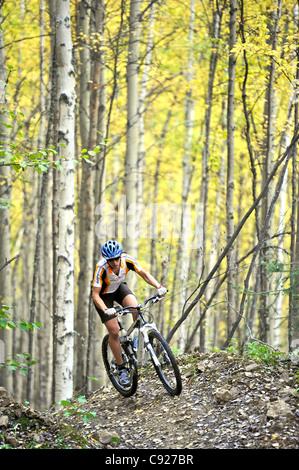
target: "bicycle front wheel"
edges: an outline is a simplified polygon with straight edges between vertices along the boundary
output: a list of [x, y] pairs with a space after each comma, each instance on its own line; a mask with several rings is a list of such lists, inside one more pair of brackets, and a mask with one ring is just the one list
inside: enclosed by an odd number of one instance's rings
[[159, 332], [155, 330], [151, 330], [148, 335], [150, 343], [159, 362], [159, 365], [155, 364], [151, 351], [149, 350], [156, 371], [163, 385], [169, 394], [173, 395], [179, 395], [182, 390], [182, 385], [181, 376], [177, 362], [171, 349], [167, 342]]
[[121, 345], [122, 349], [123, 362], [128, 372], [129, 382], [128, 386], [123, 386], [120, 382], [117, 368], [117, 364], [111, 349], [109, 345], [109, 333], [103, 338], [102, 347], [102, 355], [104, 364], [109, 378], [111, 382], [118, 392], [125, 397], [131, 396], [136, 392], [138, 384], [138, 378], [136, 365], [133, 358], [129, 353], [124, 345]]

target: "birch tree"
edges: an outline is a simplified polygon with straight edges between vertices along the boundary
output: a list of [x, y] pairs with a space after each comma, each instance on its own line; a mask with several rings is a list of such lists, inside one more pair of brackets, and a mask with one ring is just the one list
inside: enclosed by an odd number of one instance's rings
[[[81, 389], [85, 384], [85, 372], [88, 329], [87, 315], [90, 285], [90, 274], [93, 258], [93, 209], [92, 205], [93, 191], [93, 175], [90, 164], [82, 160], [81, 167], [81, 178], [80, 197], [78, 210], [79, 222], [79, 268], [76, 325], [77, 338], [76, 345], [76, 389]], [[79, 40], [79, 91], [80, 95], [79, 104], [79, 126], [82, 149], [90, 149], [90, 125], [91, 119], [90, 106], [91, 102], [90, 97], [91, 96], [90, 87], [94, 99], [94, 91], [98, 85], [97, 83], [91, 83], [91, 58], [89, 41], [90, 33], [90, 23], [91, 1], [80, 1], [79, 6], [77, 24], [77, 32]]]
[[76, 100], [75, 85], [75, 75], [73, 66], [70, 5], [69, 0], [58, 1], [56, 7], [56, 42], [57, 64], [57, 94], [58, 116], [58, 133], [59, 155], [62, 159], [63, 170], [59, 172], [58, 199], [59, 206], [58, 211], [58, 221], [59, 225], [57, 267], [57, 285], [55, 323], [56, 359], [55, 364], [55, 402], [65, 398], [71, 398], [73, 391], [73, 333], [74, 311], [74, 218], [75, 200], [74, 195], [75, 109]]
[[[293, 296], [293, 302], [292, 309], [290, 313], [289, 324], [289, 347], [290, 351], [296, 350], [298, 354], [299, 346], [299, 305], [298, 301], [299, 293], [299, 204], [297, 200], [297, 208], [296, 206], [297, 214], [297, 219], [296, 224], [297, 232], [296, 237], [295, 252], [294, 265], [292, 285], [294, 289]], [[297, 190], [299, 192], [299, 186]], [[297, 181], [297, 186], [299, 183]]]
[[[299, 309], [298, 305], [299, 285], [298, 279], [299, 267], [299, 238], [298, 234], [299, 224], [299, 205], [297, 199], [297, 193], [299, 188], [295, 187], [299, 184], [296, 180], [297, 174], [297, 146], [294, 150], [292, 158], [292, 169], [291, 178], [292, 198], [291, 225], [291, 240], [290, 244], [291, 256], [290, 255], [291, 265], [290, 273], [292, 282], [291, 283], [292, 287], [289, 294], [289, 307], [288, 330], [288, 336], [289, 350], [293, 351], [299, 347]], [[298, 41], [299, 23], [299, 6], [297, 3], [294, 7], [294, 31], [297, 35], [295, 64], [296, 66], [295, 79], [295, 94], [294, 117], [295, 124], [298, 122], [299, 116], [298, 95], [299, 71], [299, 45]]]
[[[229, 52], [229, 65], [227, 115], [227, 157], [226, 208], [226, 215], [227, 237], [228, 242], [229, 242], [234, 232], [234, 204], [233, 200], [234, 194], [234, 113], [236, 62], [236, 56], [234, 50], [236, 42], [237, 1], [238, 0], [230, 0], [230, 29]], [[234, 284], [235, 268], [234, 246], [232, 245], [228, 251], [227, 260], [227, 268], [228, 272], [227, 285], [228, 315], [228, 319], [227, 323], [229, 332], [231, 323], [231, 319], [234, 314], [235, 300]]]
[[[99, 204], [102, 194], [105, 177], [104, 153], [100, 145], [105, 137], [105, 87], [104, 32], [105, 5], [103, 1], [90, 2], [80, 2], [80, 10], [79, 25], [81, 46], [80, 51], [80, 133], [83, 147], [91, 153], [94, 164], [93, 166], [82, 160], [82, 173], [80, 195], [80, 249], [79, 261], [80, 265], [79, 286], [77, 305], [77, 319], [76, 330], [79, 334], [77, 345], [78, 356], [77, 365], [76, 388], [80, 389], [87, 384], [87, 371], [90, 361], [88, 346], [89, 342], [95, 338], [89, 338], [91, 331], [89, 326], [91, 321], [90, 314], [90, 285], [94, 263], [95, 253], [95, 236], [94, 225], [95, 199]], [[89, 37], [93, 38], [89, 47], [87, 41]], [[93, 329], [93, 336], [97, 335]]]
[[[6, 261], [10, 259], [10, 209], [11, 197], [10, 174], [10, 166], [0, 166], [0, 244], [1, 248], [0, 259], [0, 266], [4, 265]], [[0, 135], [1, 157], [5, 158], [5, 152], [8, 148], [9, 134], [8, 128], [9, 122], [7, 103], [7, 83], [6, 60], [4, 45], [4, 35], [2, 23], [2, 7], [0, 3], [0, 23], [1, 27], [0, 34]], [[5, 304], [10, 306], [11, 298], [11, 269], [10, 264], [0, 272], [0, 305]], [[12, 337], [11, 332], [5, 332], [3, 336], [5, 341], [5, 355], [12, 354]], [[10, 371], [5, 372], [5, 385], [9, 393], [12, 393], [12, 375]]]
[[129, 33], [128, 58], [127, 65], [127, 135], [126, 146], [125, 169], [125, 184], [126, 204], [130, 209], [130, 213], [127, 212], [127, 230], [125, 242], [125, 248], [132, 256], [136, 257], [137, 251], [136, 235], [134, 230], [136, 213], [132, 209], [136, 208], [137, 198], [137, 189], [138, 171], [137, 173], [139, 126], [139, 91], [138, 87], [139, 67], [139, 52], [140, 30], [140, 13], [142, 0], [131, 0], [130, 4]]
[[[96, 153], [94, 195], [94, 207], [106, 201], [106, 179], [107, 171], [106, 167], [107, 149], [110, 119], [108, 116], [107, 105], [106, 61], [106, 40], [105, 36], [106, 20], [106, 4], [105, 0], [100, 0], [97, 5], [95, 22], [98, 38], [98, 44], [96, 58], [99, 69], [98, 96], [97, 124], [96, 143], [100, 151]], [[97, 314], [93, 315], [93, 305], [90, 300], [89, 307], [89, 330], [87, 360], [86, 372], [87, 378], [92, 367], [92, 375], [102, 378], [103, 382], [107, 381], [107, 376], [102, 358], [98, 353], [100, 346], [100, 342], [106, 328], [99, 319]], [[99, 240], [94, 235], [93, 246], [93, 254], [94, 264], [98, 261], [99, 253], [99, 245], [107, 240]], [[110, 96], [110, 106], [109, 115], [111, 113], [114, 97]], [[94, 381], [88, 388], [94, 388], [97, 386]]]
[[[275, 83], [276, 61], [273, 57], [268, 68], [268, 81], [265, 99], [265, 139], [263, 153], [264, 155], [263, 160], [262, 185], [266, 181], [272, 169], [275, 153], [275, 132], [276, 110], [276, 94], [274, 85]], [[270, 219], [269, 224], [266, 228], [264, 245], [261, 250], [261, 261], [260, 265], [261, 273], [261, 288], [262, 292], [260, 314], [260, 333], [261, 337], [265, 342], [269, 341], [270, 322], [269, 301], [268, 293], [270, 289], [270, 282], [266, 267], [270, 261], [271, 255], [271, 251], [266, 240], [270, 238], [271, 232], [271, 226], [274, 220]], [[279, 25], [281, 14], [282, 0], [278, 0], [277, 9], [273, 14], [269, 23], [270, 45], [274, 54], [277, 50], [278, 40]], [[265, 223], [266, 217], [269, 210], [273, 189], [273, 182], [269, 188], [262, 203], [261, 212], [262, 224]]]
[[[52, 330], [53, 326], [52, 318], [53, 306], [53, 292], [52, 285], [46, 281], [53, 278], [52, 267], [52, 256], [51, 245], [48, 241], [52, 239], [52, 225], [47, 222], [51, 220], [52, 201], [51, 197], [52, 187], [52, 171], [49, 169], [46, 176], [41, 179], [46, 185], [44, 221], [47, 221], [43, 225], [41, 255], [39, 265], [39, 299], [40, 303], [43, 307], [38, 319], [43, 326], [38, 335], [38, 352], [36, 356], [40, 358], [39, 367], [39, 374], [36, 374], [39, 383], [40, 409], [46, 408], [51, 402], [52, 370], [53, 348], [53, 334]], [[46, 25], [46, 4], [45, 0], [40, 0], [40, 31], [41, 33], [40, 44], [40, 126], [38, 140], [38, 148], [48, 148], [51, 141], [51, 132], [53, 125], [53, 113], [54, 101], [53, 91], [47, 94], [47, 88], [51, 89], [51, 72], [48, 76], [46, 69], [47, 58], [48, 58], [45, 41]], [[44, 185], [41, 185], [40, 194], [43, 194]]]
[[[194, 33], [195, 5], [194, 0], [191, 0], [190, 5], [189, 40], [189, 49], [187, 61], [186, 84], [187, 89], [185, 97], [185, 141], [183, 159], [182, 193], [181, 220], [181, 240], [178, 256], [178, 266], [180, 266], [179, 280], [180, 280], [179, 312], [182, 312], [187, 298], [188, 272], [189, 265], [190, 233], [188, 229], [190, 226], [190, 214], [187, 208], [187, 203], [191, 188], [191, 182], [193, 170], [192, 157], [192, 141], [194, 121], [194, 104], [192, 83], [194, 76], [194, 55], [193, 51]], [[186, 333], [185, 324], [182, 324], [180, 329], [179, 348], [183, 349], [185, 341]]]
[[[205, 135], [202, 154], [202, 174], [200, 190], [200, 196], [199, 200], [202, 210], [198, 218], [197, 224], [200, 236], [201, 246], [198, 246], [199, 253], [198, 254], [197, 271], [199, 278], [202, 274], [206, 257], [206, 238], [207, 216], [208, 203], [209, 183], [210, 177], [209, 172], [211, 124], [214, 92], [214, 85], [216, 73], [216, 69], [219, 55], [219, 45], [221, 34], [221, 25], [225, 3], [223, 6], [218, 4], [218, 1], [214, 8], [213, 15], [212, 34], [212, 38], [211, 38], [213, 46], [211, 52], [209, 68], [209, 76], [207, 93], [205, 103], [205, 117], [204, 121]], [[203, 326], [201, 325], [200, 343], [203, 348], [205, 344], [205, 335]], [[196, 309], [196, 316], [200, 317], [200, 305], [198, 305]], [[213, 250], [211, 250], [209, 264], [211, 264], [211, 258], [214, 258]], [[213, 231], [214, 237], [217, 237], [218, 231]]]

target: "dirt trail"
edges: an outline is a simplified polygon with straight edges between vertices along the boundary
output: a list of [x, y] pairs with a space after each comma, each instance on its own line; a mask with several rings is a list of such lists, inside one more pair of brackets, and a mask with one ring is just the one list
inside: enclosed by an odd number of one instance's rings
[[[129, 398], [124, 398], [109, 385], [89, 395], [85, 404], [75, 400], [71, 406], [61, 411], [42, 413], [16, 403], [3, 392], [0, 398], [0, 448], [26, 448], [59, 449], [63, 448], [108, 449], [177, 449], [240, 449], [299, 449], [299, 403], [295, 390], [298, 386], [298, 366], [290, 361], [284, 361], [275, 366], [268, 366], [223, 352], [214, 353], [185, 355], [178, 359], [183, 379], [183, 391], [179, 397], [170, 397], [156, 376], [143, 375], [140, 379], [138, 389], [135, 395]], [[69, 416], [65, 416], [66, 411], [72, 412]]]

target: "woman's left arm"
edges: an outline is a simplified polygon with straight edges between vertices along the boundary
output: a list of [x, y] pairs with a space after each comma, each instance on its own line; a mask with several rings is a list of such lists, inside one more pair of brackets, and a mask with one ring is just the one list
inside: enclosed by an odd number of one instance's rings
[[150, 285], [157, 289], [161, 286], [160, 285], [156, 279], [149, 273], [143, 269], [141, 269], [138, 274], [143, 278], [145, 282], [146, 282]]

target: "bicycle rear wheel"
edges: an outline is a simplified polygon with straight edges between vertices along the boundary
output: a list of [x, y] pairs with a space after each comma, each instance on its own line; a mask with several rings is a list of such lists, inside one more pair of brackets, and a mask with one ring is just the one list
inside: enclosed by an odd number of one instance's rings
[[[177, 362], [171, 349], [167, 342], [159, 332], [155, 330], [151, 330], [148, 335], [149, 336], [149, 340], [160, 364], [159, 366], [155, 364], [153, 357], [152, 359], [155, 369], [163, 385], [169, 394], [173, 395], [179, 395], [182, 390], [182, 385], [181, 376]], [[151, 353], [150, 349], [149, 351], [150, 355]]]
[[102, 355], [104, 364], [109, 378], [114, 387], [116, 388], [119, 393], [126, 397], [132, 396], [136, 392], [138, 384], [138, 377], [136, 365], [132, 356], [132, 354], [130, 355], [125, 345], [121, 345], [122, 350], [123, 362], [127, 370], [130, 383], [128, 387], [124, 387], [124, 386], [120, 384], [118, 375], [117, 364], [111, 349], [109, 345], [109, 333], [103, 338], [102, 345]]

